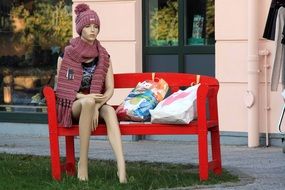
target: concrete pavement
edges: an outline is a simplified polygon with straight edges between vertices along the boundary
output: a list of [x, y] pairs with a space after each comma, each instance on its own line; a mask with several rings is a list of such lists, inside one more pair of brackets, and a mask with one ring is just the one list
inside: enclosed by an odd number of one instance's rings
[[[190, 188], [175, 188], [178, 189], [209, 189], [213, 190], [224, 189], [251, 190], [285, 190], [285, 154], [283, 154], [280, 147], [270, 147], [266, 148], [262, 147], [256, 148], [249, 148], [245, 146], [227, 146], [223, 145], [221, 148], [222, 152], [223, 167], [231, 171], [240, 176], [241, 182], [233, 184], [224, 184], [212, 186], [202, 186]], [[151, 162], [155, 161], [177, 163], [188, 163], [197, 164], [197, 148], [195, 142], [191, 142], [142, 141], [135, 142], [125, 141], [123, 145], [124, 146], [125, 158], [129, 161], [137, 161], [141, 160]], [[49, 142], [47, 137], [18, 136], [12, 135], [0, 134], [0, 152], [5, 152], [19, 154], [49, 155]], [[97, 140], [96, 137], [91, 139], [90, 150], [90, 158], [103, 159], [114, 159], [113, 153], [108, 141], [102, 140]], [[76, 139], [76, 155], [78, 155], [78, 139]], [[61, 146], [65, 145], [61, 141]]]

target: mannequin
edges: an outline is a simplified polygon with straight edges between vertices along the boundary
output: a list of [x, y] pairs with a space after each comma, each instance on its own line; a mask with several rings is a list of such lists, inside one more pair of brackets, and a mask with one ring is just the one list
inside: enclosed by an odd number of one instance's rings
[[88, 5], [84, 4], [80, 4], [75, 7], [76, 19], [76, 30], [80, 37], [74, 38], [70, 41], [70, 45], [66, 47], [63, 57], [58, 60], [58, 75], [57, 91], [58, 113], [59, 122], [64, 126], [69, 127], [74, 120], [78, 120], [79, 124], [80, 149], [80, 153], [77, 171], [77, 176], [80, 181], [88, 181], [88, 157], [90, 133], [96, 129], [100, 117], [106, 122], [108, 137], [116, 158], [118, 171], [117, 173], [120, 183], [127, 183], [126, 174], [125, 163], [119, 126], [116, 114], [114, 108], [105, 103], [112, 97], [114, 90], [114, 83], [112, 66], [107, 51], [101, 45], [97, 38], [100, 28], [100, 23], [99, 18], [96, 12], [90, 9]]

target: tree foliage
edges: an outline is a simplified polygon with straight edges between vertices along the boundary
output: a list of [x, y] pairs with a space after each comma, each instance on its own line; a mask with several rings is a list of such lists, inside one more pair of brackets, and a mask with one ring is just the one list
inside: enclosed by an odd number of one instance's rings
[[215, 5], [215, 1], [213, 0], [207, 0], [206, 9], [206, 38], [214, 38], [214, 15], [215, 11], [214, 7]]
[[156, 9], [151, 13], [150, 20], [150, 39], [153, 40], [173, 40], [178, 39], [178, 1], [172, 1], [168, 0], [166, 4], [167, 5], [160, 9]]
[[10, 13], [10, 17], [12, 21], [14, 36], [15, 36], [14, 41], [24, 45], [28, 48], [38, 44], [43, 49], [51, 49], [51, 47], [57, 46], [63, 48], [72, 36], [72, 21], [71, 8], [65, 6], [64, 1], [58, 1], [54, 4], [52, 4], [47, 1], [34, 1], [34, 7], [32, 12], [28, 10], [22, 5], [13, 7]]

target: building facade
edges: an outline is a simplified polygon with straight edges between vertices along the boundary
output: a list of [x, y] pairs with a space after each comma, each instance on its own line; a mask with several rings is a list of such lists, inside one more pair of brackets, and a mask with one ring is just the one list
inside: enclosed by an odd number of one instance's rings
[[[101, 21], [101, 29], [98, 38], [111, 55], [114, 73], [135, 72], [156, 72], [160, 71], [173, 72], [184, 72], [214, 76], [220, 81], [219, 102], [219, 116], [222, 142], [227, 143], [247, 144], [252, 147], [260, 145], [281, 144], [280, 136], [277, 126], [283, 105], [281, 93], [281, 84], [276, 92], [270, 91], [269, 83], [272, 70], [272, 55], [275, 51], [274, 42], [270, 40], [266, 40], [262, 37], [270, 5], [271, 0], [242, 0], [238, 1], [230, 0], [128, 0], [73, 0], [70, 4], [73, 10], [76, 5], [84, 2], [97, 12]], [[20, 106], [12, 106], [18, 103], [8, 101], [10, 96], [4, 98], [9, 92], [9, 76], [2, 74], [3, 79], [2, 102], [2, 108], [0, 116], [1, 121], [7, 121], [11, 118], [15, 118], [15, 110], [25, 109]], [[109, 103], [120, 103], [129, 91], [118, 91]], [[147, 139], [188, 140], [188, 137], [162, 137], [151, 136]], [[32, 107], [36, 111], [41, 121], [45, 116], [44, 107]], [[74, 24], [75, 17], [73, 11], [69, 11]], [[72, 36], [76, 36], [74, 25], [72, 25]], [[49, 74], [45, 79], [43, 83], [48, 83]], [[2, 57], [7, 54], [1, 50]], [[15, 93], [10, 98], [15, 100]], [[14, 75], [14, 84], [16, 80]]]

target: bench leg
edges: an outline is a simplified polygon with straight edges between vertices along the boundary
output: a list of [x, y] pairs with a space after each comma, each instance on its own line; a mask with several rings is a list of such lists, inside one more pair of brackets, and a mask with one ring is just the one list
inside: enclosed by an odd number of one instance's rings
[[222, 173], [221, 158], [220, 141], [220, 136], [218, 127], [217, 127], [211, 131], [212, 153], [212, 157], [215, 164], [214, 170], [213, 170], [215, 174], [221, 175], [220, 174]]
[[59, 142], [59, 141], [58, 137], [56, 133], [50, 133], [49, 135], [50, 145], [51, 163], [51, 167], [52, 175], [53, 179], [57, 180], [61, 180], [61, 176], [60, 159]]
[[209, 171], [208, 154], [208, 149], [207, 136], [207, 132], [199, 132], [198, 139], [198, 143], [199, 161], [199, 171], [200, 179], [201, 181], [206, 180], [208, 179], [209, 175]]
[[75, 174], [75, 160], [74, 143], [74, 136], [67, 136], [65, 137], [66, 147], [66, 158], [65, 169], [67, 174], [70, 175], [74, 176]]

